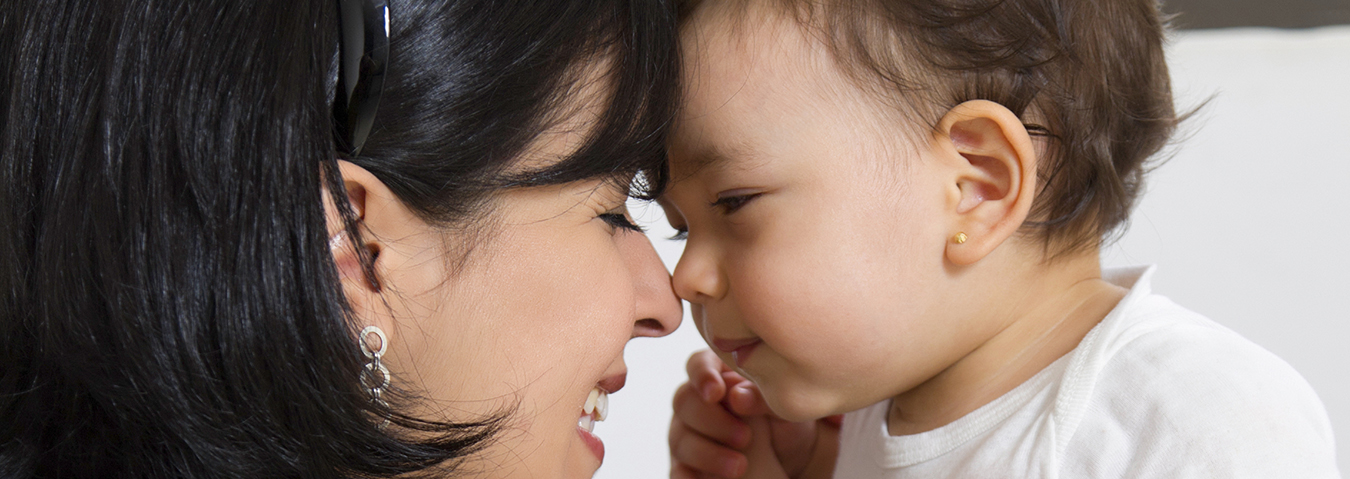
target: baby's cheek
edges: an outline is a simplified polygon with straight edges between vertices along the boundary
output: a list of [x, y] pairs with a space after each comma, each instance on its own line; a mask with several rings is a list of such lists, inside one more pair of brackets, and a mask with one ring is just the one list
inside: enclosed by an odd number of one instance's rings
[[735, 275], [730, 279], [733, 292], [739, 296], [744, 296], [745, 307], [754, 309], [746, 312], [777, 316], [784, 310], [789, 310], [814, 302], [826, 301], [826, 298], [812, 297], [811, 290], [819, 288], [811, 270], [798, 258], [782, 255], [758, 256], [748, 254], [734, 265]]

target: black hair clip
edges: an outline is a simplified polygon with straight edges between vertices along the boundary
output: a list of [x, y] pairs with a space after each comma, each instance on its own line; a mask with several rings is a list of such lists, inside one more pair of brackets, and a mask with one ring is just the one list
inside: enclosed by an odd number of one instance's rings
[[389, 57], [389, 15], [388, 0], [338, 0], [340, 8], [340, 60], [337, 94], [333, 107], [335, 120], [339, 133], [339, 145], [353, 157], [358, 156], [371, 131], [382, 90]]

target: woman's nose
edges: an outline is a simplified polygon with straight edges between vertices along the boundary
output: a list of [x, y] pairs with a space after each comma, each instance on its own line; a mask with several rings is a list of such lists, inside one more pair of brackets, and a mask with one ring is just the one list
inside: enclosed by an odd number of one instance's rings
[[656, 337], [668, 335], [678, 327], [683, 317], [682, 305], [672, 289], [669, 274], [648, 238], [640, 233], [626, 232], [616, 240], [633, 277], [636, 296], [636, 312], [633, 336]]

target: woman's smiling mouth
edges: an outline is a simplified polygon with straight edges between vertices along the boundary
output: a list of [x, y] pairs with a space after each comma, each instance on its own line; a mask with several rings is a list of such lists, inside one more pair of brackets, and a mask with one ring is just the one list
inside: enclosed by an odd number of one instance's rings
[[595, 456], [603, 463], [605, 450], [603, 443], [593, 432], [596, 423], [607, 419], [609, 407], [608, 395], [612, 392], [616, 392], [623, 387], [626, 381], [626, 371], [600, 381], [589, 393], [586, 400], [582, 406], [577, 428], [578, 433], [582, 440]]

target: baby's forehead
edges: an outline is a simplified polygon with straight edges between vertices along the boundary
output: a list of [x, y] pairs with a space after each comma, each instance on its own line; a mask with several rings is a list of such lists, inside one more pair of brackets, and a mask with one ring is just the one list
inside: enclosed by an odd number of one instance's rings
[[869, 113], [872, 108], [889, 109], [889, 100], [877, 96], [843, 68], [824, 38], [790, 14], [760, 10], [791, 8], [778, 6], [739, 11], [726, 7], [702, 7], [681, 31], [684, 63], [681, 120], [697, 118], [692, 128], [676, 128], [676, 143], [691, 139], [702, 141], [707, 137], [718, 137], [729, 131], [741, 131], [752, 127], [767, 128], [780, 123], [782, 119], [797, 116], [821, 116], [820, 109], [836, 109], [848, 104], [863, 104], [867, 110], [855, 108], [850, 111]]
[[783, 73], [774, 71], [785, 65], [796, 64], [801, 66], [812, 61], [802, 54], [809, 51], [826, 52], [825, 44], [804, 24], [781, 10], [788, 7], [774, 6], [744, 6], [751, 3], [758, 4], [767, 2], [705, 2], [713, 5], [700, 8], [685, 20], [680, 30], [682, 54], [685, 64], [685, 73], [700, 76], [745, 76]]

